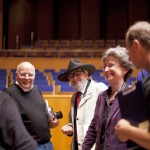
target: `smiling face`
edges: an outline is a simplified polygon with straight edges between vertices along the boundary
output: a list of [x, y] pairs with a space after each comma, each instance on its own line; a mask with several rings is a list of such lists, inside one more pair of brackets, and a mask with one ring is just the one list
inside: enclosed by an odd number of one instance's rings
[[25, 63], [21, 63], [17, 69], [16, 75], [16, 79], [20, 86], [25, 90], [30, 90], [33, 84], [34, 84], [35, 74], [35, 69], [33, 65], [27, 62], [23, 62]]
[[68, 79], [71, 85], [75, 91], [82, 91], [82, 90], [84, 87], [87, 80], [88, 74], [88, 72], [84, 70], [78, 69], [77, 69], [73, 71], [68, 75]]
[[127, 69], [121, 66], [118, 59], [117, 58], [112, 56], [107, 56], [109, 57], [105, 58], [104, 62], [103, 73], [105, 77], [106, 80], [111, 84], [117, 84], [115, 83], [122, 81], [120, 82], [124, 82], [124, 76], [127, 72]]

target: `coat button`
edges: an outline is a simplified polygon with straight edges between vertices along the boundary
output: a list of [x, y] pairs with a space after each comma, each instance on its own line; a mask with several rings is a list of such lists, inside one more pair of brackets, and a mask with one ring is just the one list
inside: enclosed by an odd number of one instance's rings
[[107, 132], [106, 135], [106, 137], [109, 137], [109, 132]]
[[105, 145], [108, 147], [111, 145], [107, 144]]

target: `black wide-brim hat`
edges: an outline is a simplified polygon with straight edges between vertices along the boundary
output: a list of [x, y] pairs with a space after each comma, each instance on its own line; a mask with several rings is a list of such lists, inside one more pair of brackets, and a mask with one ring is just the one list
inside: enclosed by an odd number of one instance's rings
[[90, 76], [94, 73], [96, 69], [94, 65], [90, 64], [84, 64], [79, 61], [80, 60], [71, 59], [69, 63], [67, 71], [63, 73], [58, 76], [58, 80], [62, 81], [63, 82], [68, 82], [69, 80], [68, 81], [68, 76], [70, 72], [76, 69], [81, 69], [79, 68], [84, 69], [88, 71], [88, 76]]

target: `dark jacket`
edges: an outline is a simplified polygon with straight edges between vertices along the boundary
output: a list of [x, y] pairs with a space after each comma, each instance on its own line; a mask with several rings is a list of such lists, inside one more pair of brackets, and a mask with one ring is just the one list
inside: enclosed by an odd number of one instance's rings
[[[95, 111], [94, 117], [89, 127], [85, 138], [82, 146], [83, 150], [90, 150], [93, 144], [96, 142], [96, 150], [99, 150], [101, 145], [100, 136], [102, 127], [102, 123], [104, 111], [104, 109], [106, 101], [106, 96], [104, 96], [108, 93], [106, 91], [99, 95]], [[117, 99], [116, 97], [110, 109], [107, 120], [105, 130], [105, 136], [104, 149], [107, 150], [127, 150], [127, 148], [126, 143], [119, 141], [116, 135], [114, 128], [116, 124], [121, 117], [119, 106], [119, 104]]]
[[11, 97], [10, 97], [6, 94], [4, 92], [0, 92], [0, 150], [4, 149], [9, 150], [35, 150], [37, 145], [36, 141], [32, 138], [26, 130], [23, 123], [18, 110], [15, 103], [14, 102]]

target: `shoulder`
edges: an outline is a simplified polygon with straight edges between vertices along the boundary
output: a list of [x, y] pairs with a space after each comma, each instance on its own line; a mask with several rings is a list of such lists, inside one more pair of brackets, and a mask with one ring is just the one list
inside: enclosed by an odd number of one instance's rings
[[5, 102], [12, 99], [11, 98], [8, 94], [4, 93], [6, 92], [1, 91], [0, 94], [0, 102], [6, 101]]
[[42, 93], [37, 85], [34, 85], [31, 91], [31, 92], [35, 92], [40, 94], [42, 97]]
[[8, 111], [10, 109], [14, 109], [12, 108], [16, 107], [16, 105], [11, 97], [6, 93], [2, 91], [0, 93], [0, 105], [2, 106], [3, 105], [5, 110], [6, 109], [8, 108]]
[[105, 101], [105, 95], [107, 94], [107, 90], [103, 91], [101, 91], [98, 96], [97, 101], [97, 106], [98, 106]]
[[17, 88], [19, 87], [15, 84], [13, 84], [9, 86], [5, 89], [2, 91], [7, 92], [12, 91], [16, 89]]
[[106, 90], [107, 89], [109, 88], [106, 86], [107, 85], [102, 82], [99, 82], [95, 84], [97, 85], [97, 86]]
[[102, 82], [96, 82], [92, 80], [91, 82], [93, 86], [94, 86], [101, 91], [104, 91], [109, 88]]

